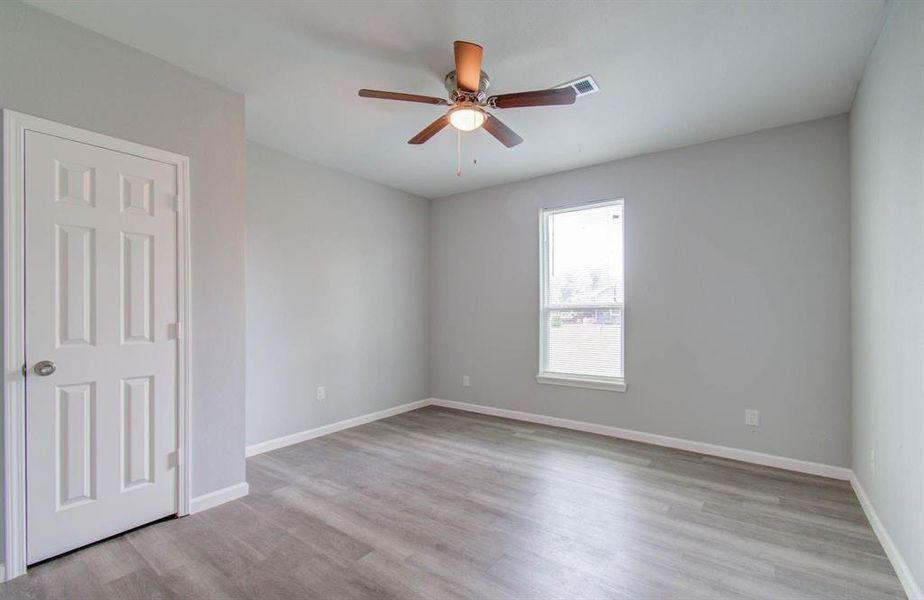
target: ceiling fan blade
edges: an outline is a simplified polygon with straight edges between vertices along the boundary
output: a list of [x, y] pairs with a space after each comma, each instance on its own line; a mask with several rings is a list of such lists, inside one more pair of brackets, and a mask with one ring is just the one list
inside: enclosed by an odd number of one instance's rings
[[576, 99], [576, 93], [571, 86], [563, 88], [557, 88], [497, 95], [488, 98], [488, 104], [497, 108], [513, 108], [573, 104]]
[[523, 142], [523, 139], [496, 117], [489, 114], [482, 127], [507, 147], [513, 147]]
[[375, 90], [365, 89], [360, 89], [358, 95], [361, 97], [414, 102], [438, 105], [449, 105], [448, 101], [442, 98], [427, 96], [402, 93]]
[[468, 92], [478, 92], [480, 85], [483, 49], [480, 45], [469, 42], [461, 41], [454, 41], [454, 49], [456, 72], [456, 81], [458, 89]]
[[408, 143], [418, 145], [424, 143], [449, 124], [449, 115], [445, 114], [434, 121], [424, 129], [408, 141]]

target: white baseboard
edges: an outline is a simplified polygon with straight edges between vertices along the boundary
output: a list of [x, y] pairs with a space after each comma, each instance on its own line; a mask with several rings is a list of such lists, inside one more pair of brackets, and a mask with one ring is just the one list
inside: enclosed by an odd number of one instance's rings
[[6, 581], [6, 577], [5, 564], [0, 564], [0, 583], [1, 583]]
[[189, 513], [194, 514], [240, 498], [248, 495], [249, 491], [249, 484], [246, 482], [242, 482], [191, 499]]
[[863, 510], [893, 567], [902, 585], [909, 600], [924, 600], [924, 595], [920, 586], [915, 580], [911, 571], [876, 512], [869, 498], [856, 475], [852, 474], [850, 481]]
[[340, 421], [327, 425], [284, 436], [247, 446], [245, 450], [245, 456], [249, 457], [340, 431], [424, 407], [430, 405], [430, 400], [426, 399], [408, 403], [379, 411]]
[[806, 461], [724, 446], [597, 424], [487, 406], [434, 398], [430, 398], [432, 405], [569, 429], [678, 449], [766, 466], [842, 480], [851, 480], [852, 469]]
[[840, 467], [712, 444], [609, 426], [481, 405], [435, 398], [430, 398], [394, 407], [247, 446], [244, 454], [249, 457], [406, 412], [432, 405], [586, 432], [684, 450], [746, 462], [843, 480], [851, 480], [852, 471], [848, 468]]

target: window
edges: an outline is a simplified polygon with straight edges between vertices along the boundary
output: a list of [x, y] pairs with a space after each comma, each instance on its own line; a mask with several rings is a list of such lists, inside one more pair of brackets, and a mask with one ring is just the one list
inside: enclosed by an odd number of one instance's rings
[[621, 199], [560, 209], [544, 210], [541, 214], [541, 338], [539, 382], [620, 391], [625, 391], [624, 354], [624, 204]]

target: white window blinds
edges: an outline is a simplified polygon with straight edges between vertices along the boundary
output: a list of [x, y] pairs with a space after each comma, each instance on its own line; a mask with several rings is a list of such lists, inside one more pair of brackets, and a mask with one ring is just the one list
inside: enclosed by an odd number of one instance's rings
[[564, 209], [549, 210], [542, 212], [542, 258], [541, 322], [542, 340], [540, 375], [615, 383], [624, 381], [624, 267], [623, 236], [624, 228], [623, 201], [617, 200]]

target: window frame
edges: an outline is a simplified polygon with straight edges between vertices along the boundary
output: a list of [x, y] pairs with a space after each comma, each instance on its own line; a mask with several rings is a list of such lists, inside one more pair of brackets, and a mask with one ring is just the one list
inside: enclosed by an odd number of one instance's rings
[[[539, 335], [540, 339], [539, 356], [539, 367], [536, 379], [539, 383], [620, 392], [625, 392], [627, 388], [626, 383], [627, 361], [625, 351], [626, 325], [625, 276], [626, 248], [626, 213], [625, 200], [621, 198], [593, 201], [560, 207], [539, 208], [540, 246]], [[550, 217], [559, 214], [603, 207], [607, 206], [622, 206], [623, 232], [622, 240], [623, 262], [623, 302], [589, 305], [560, 305], [547, 303], [549, 287], [549, 252], [548, 225]], [[619, 339], [623, 360], [623, 378], [552, 372], [546, 369], [548, 356], [548, 317], [550, 310], [572, 310], [611, 309], [620, 310], [622, 314], [622, 334]]]

